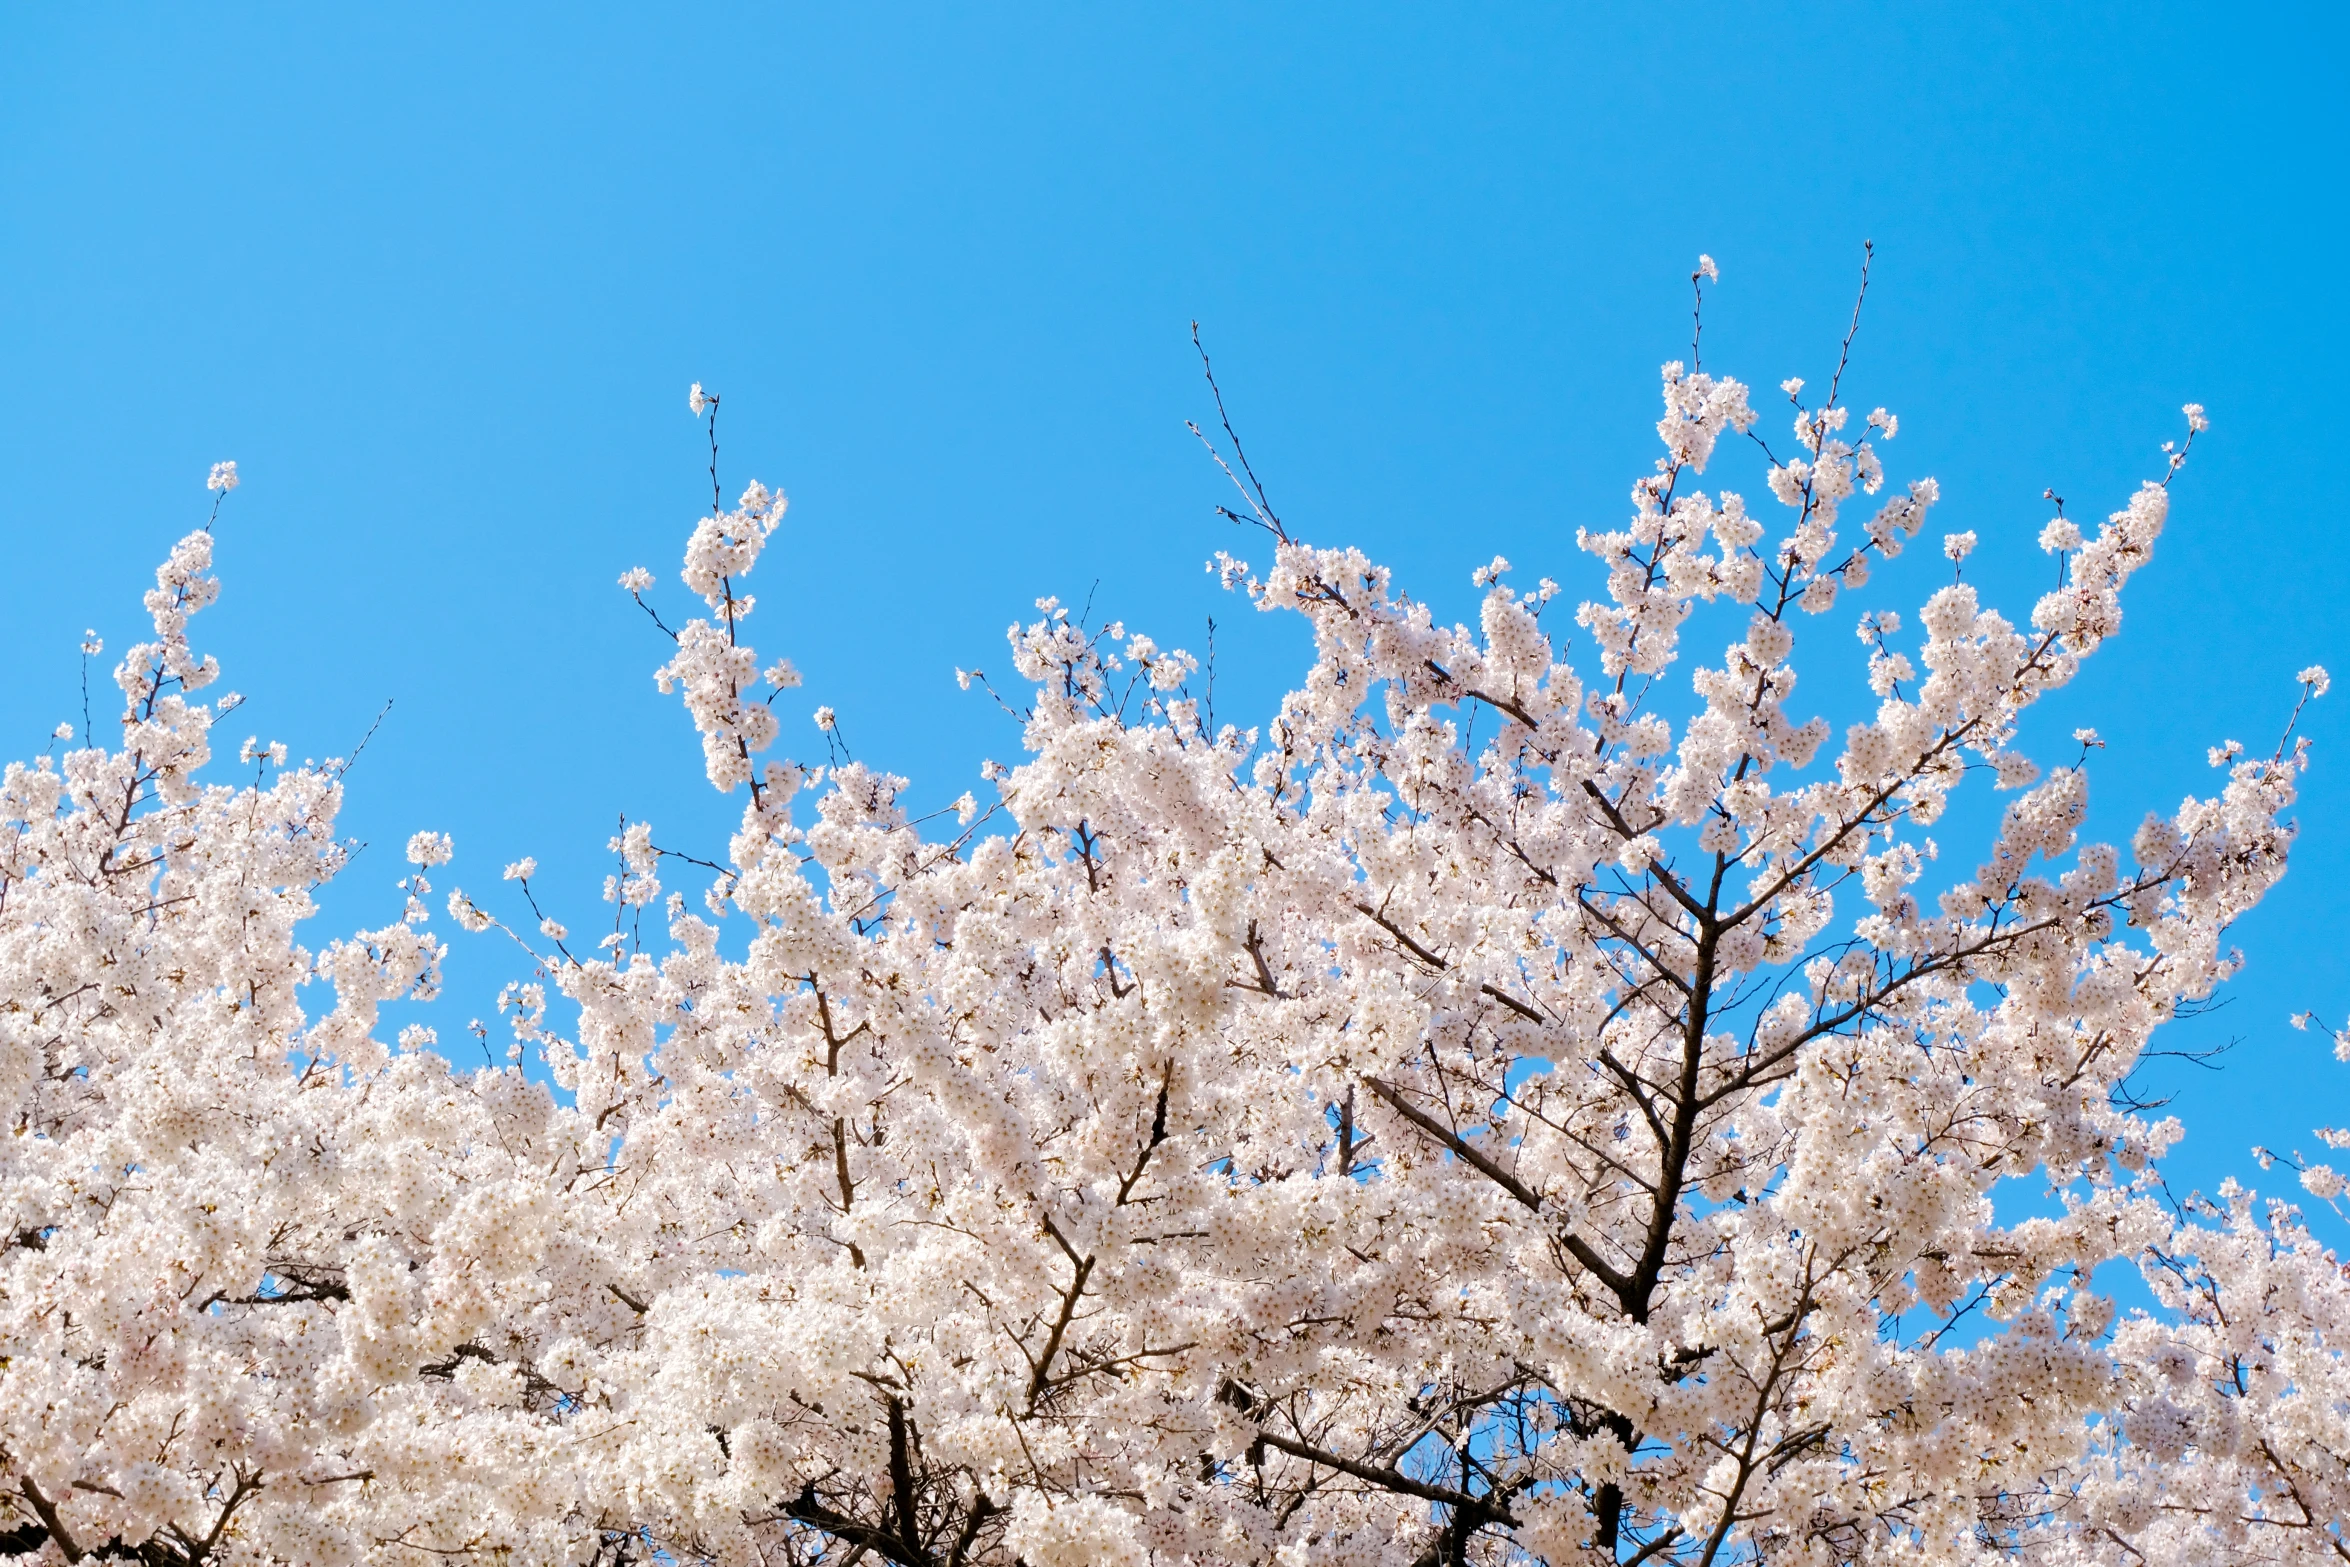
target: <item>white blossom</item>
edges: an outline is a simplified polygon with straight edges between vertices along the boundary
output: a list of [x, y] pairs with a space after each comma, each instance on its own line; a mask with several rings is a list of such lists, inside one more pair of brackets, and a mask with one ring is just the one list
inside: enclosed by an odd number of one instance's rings
[[453, 855], [453, 844], [448, 834], [429, 831], [419, 831], [411, 836], [406, 845], [405, 856], [410, 863], [428, 868], [447, 863]]

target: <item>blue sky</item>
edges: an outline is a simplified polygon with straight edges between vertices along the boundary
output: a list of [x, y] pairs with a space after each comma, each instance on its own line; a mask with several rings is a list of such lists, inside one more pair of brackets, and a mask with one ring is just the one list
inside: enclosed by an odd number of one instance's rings
[[[1002, 665], [1002, 628], [1052, 592], [1197, 650], [1216, 616], [1220, 716], [1262, 715], [1305, 658], [1297, 622], [1249, 615], [1200, 569], [1235, 533], [1210, 514], [1222, 484], [1182, 426], [1209, 411], [1186, 334], [1194, 317], [1283, 515], [1316, 541], [1359, 543], [1448, 615], [1473, 612], [1469, 570], [1494, 555], [1596, 592], [1573, 529], [1614, 524], [1653, 453], [1657, 364], [1686, 350], [1687, 271], [1701, 249], [1720, 259], [1706, 360], [1760, 387], [1830, 369], [1866, 237], [1879, 256], [1850, 391], [1903, 416], [1893, 471], [1941, 479], [1945, 527], [1981, 534], [1969, 575], [2018, 616], [2044, 584], [2044, 487], [2092, 520], [2123, 501], [2192, 397], [2212, 410], [2155, 565], [2132, 586], [2126, 630], [2030, 732], [2050, 762], [2075, 724], [2100, 727], [2093, 825], [2123, 838], [2146, 809], [2214, 785], [2202, 751], [2226, 736], [2266, 749], [2310, 661], [2350, 674], [2326, 377], [2343, 358], [2344, 27], [2335, 8], [1684, 6], [1571, 17], [1560, 8], [1285, 7], [414, 7], [380, 15], [282, 10], [11, 11], [0, 25], [0, 519], [15, 583], [0, 621], [0, 751], [27, 756], [78, 706], [76, 645], [85, 624], [123, 645], [152, 562], [203, 513], [206, 466], [233, 456], [246, 473], [223, 527], [224, 600], [197, 625], [252, 705], [235, 725], [317, 757], [349, 751], [387, 697], [398, 704], [353, 777], [346, 827], [371, 843], [329, 908], [343, 926], [393, 916], [398, 843], [419, 826], [455, 833], [455, 879], [488, 893], [504, 860], [536, 854], [555, 904], [590, 923], [615, 815], [651, 816], [666, 841], [717, 849], [734, 810], [707, 790], [685, 718], [649, 681], [664, 648], [611, 582], [640, 562], [667, 580], [707, 489], [686, 383], [720, 389], [728, 491], [755, 475], [792, 493], [792, 525], [758, 575], [757, 642], [807, 673], [782, 750], [821, 755], [808, 712], [831, 703], [861, 757], [914, 777], [917, 800], [949, 800], [1017, 741], [953, 665]], [[2350, 1011], [2340, 889], [2350, 872], [2349, 689], [2309, 717], [2322, 749], [2289, 881], [2239, 932], [2252, 964], [2223, 1011], [2175, 1030], [2187, 1044], [2242, 1038], [2224, 1073], [2181, 1077], [2189, 1184], [2350, 1117], [2350, 1074], [2285, 1015]], [[1841, 718], [1857, 711], [1858, 652], [1840, 606], [1802, 698]], [[506, 957], [461, 940], [444, 1024], [487, 1010]], [[1913, 556], [1870, 597], [1908, 610], [1940, 576]], [[1760, 497], [1757, 473], [1708, 475]]]

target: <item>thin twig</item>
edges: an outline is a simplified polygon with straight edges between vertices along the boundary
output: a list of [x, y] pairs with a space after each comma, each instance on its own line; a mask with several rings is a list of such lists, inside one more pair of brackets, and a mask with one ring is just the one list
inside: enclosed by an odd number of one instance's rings
[[1255, 521], [1282, 542], [1289, 542], [1289, 536], [1277, 515], [1272, 510], [1261, 483], [1246, 456], [1240, 439], [1231, 422], [1208, 355], [1200, 338], [1198, 321], [1191, 323], [1193, 342], [1215, 401], [1220, 421], [1247, 481], [1244, 485], [1195, 422], [1187, 421], [1187, 426], [1206, 448], [1255, 515]]

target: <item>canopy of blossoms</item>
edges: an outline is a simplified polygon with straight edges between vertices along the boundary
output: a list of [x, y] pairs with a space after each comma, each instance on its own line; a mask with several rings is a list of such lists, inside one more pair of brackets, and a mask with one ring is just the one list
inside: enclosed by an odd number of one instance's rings
[[[2229, 1185], [2215, 1204], [2174, 1203], [2155, 1174], [2178, 1131], [2127, 1091], [2157, 1029], [2237, 968], [2225, 931], [2284, 874], [2304, 744], [2216, 750], [2216, 783], [2116, 846], [2083, 841], [2091, 754], [2027, 758], [2017, 723], [2114, 635], [2202, 417], [2102, 525], [2047, 524], [2062, 583], [2011, 619], [1960, 576], [1971, 535], [1913, 554], [1938, 491], [1885, 475], [1897, 420], [1785, 382], [1777, 430], [1693, 353], [1663, 369], [1662, 456], [1614, 529], [1577, 535], [1599, 594], [1572, 609], [1492, 562], [1476, 626], [1443, 625], [1369, 556], [1296, 538], [1226, 443], [1266, 565], [1218, 556], [1224, 585], [1311, 628], [1311, 665], [1261, 728], [1209, 728], [1186, 653], [1045, 603], [1010, 639], [1026, 758], [927, 834], [880, 771], [768, 760], [792, 666], [754, 653], [746, 585], [786, 515], [774, 491], [717, 501], [713, 396], [713, 505], [685, 546], [689, 615], [671, 626], [648, 571], [621, 580], [671, 644], [656, 677], [692, 715], [712, 785], [744, 800], [722, 856], [675, 854], [640, 823], [613, 840], [612, 930], [592, 942], [539, 911], [529, 886], [444, 890], [449, 840], [417, 833], [399, 922], [328, 940], [305, 935], [315, 890], [343, 868], [342, 765], [288, 767], [281, 747], [216, 760], [217, 667], [188, 634], [217, 593], [211, 524], [175, 545], [146, 601], [154, 636], [122, 655], [120, 730], [6, 769], [0, 828], [0, 1552], [49, 1562], [582, 1563], [1435, 1567], [1448, 1563], [2307, 1562], [2350, 1560], [2350, 1279], [2289, 1206]], [[508, 1066], [464, 1071], [379, 1009], [437, 990], [443, 919], [525, 947]], [[1876, 708], [1838, 737], [1797, 698], [1797, 646], [1859, 620]], [[1989, 842], [1936, 844], [1931, 829], [1961, 787], [2008, 796]], [[2122, 1313], [2091, 1284], [2101, 1264], [2142, 1270], [2158, 1309]], [[2029, 1175], [2059, 1194], [2042, 1215], [2003, 1223], [1990, 1190]], [[2330, 1203], [2341, 1178], [2308, 1164], [2300, 1184]]]

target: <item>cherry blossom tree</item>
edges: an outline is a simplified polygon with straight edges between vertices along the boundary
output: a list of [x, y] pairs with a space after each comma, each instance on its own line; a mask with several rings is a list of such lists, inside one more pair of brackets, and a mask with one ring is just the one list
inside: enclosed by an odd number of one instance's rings
[[[308, 949], [297, 930], [350, 852], [334, 829], [345, 773], [249, 741], [229, 782], [188, 620], [215, 597], [210, 525], [175, 546], [147, 600], [155, 635], [120, 661], [121, 734], [8, 768], [0, 795], [0, 1550], [45, 1561], [278, 1562], [1281, 1564], [2329, 1561], [2350, 1559], [2350, 1280], [2294, 1208], [2241, 1189], [2177, 1200], [2156, 1173], [2179, 1128], [2129, 1091], [2156, 1031], [2236, 971], [2224, 933], [2284, 872], [2306, 742], [2214, 751], [2219, 783], [2114, 847], [2084, 841], [2093, 736], [2047, 765], [2021, 753], [2018, 721], [2120, 629], [2123, 588], [2150, 559], [2202, 416], [2101, 526], [2046, 525], [2063, 579], [2018, 622], [1979, 602], [1959, 534], [1920, 566], [1934, 482], [1886, 483], [1895, 416], [1841, 400], [1851, 336], [1822, 397], [1792, 379], [1771, 437], [1743, 385], [1686, 360], [1663, 369], [1662, 456], [1617, 528], [1577, 535], [1605, 588], [1560, 626], [1559, 585], [1484, 567], [1479, 624], [1447, 627], [1362, 552], [1307, 544], [1278, 517], [1227, 423], [1208, 440], [1270, 565], [1217, 556], [1225, 588], [1307, 623], [1312, 663], [1261, 728], [1211, 725], [1191, 655], [1047, 601], [1009, 637], [1025, 759], [938, 819], [909, 817], [904, 780], [847, 758], [827, 707], [825, 766], [768, 759], [794, 668], [753, 651], [747, 582], [785, 518], [780, 494], [718, 488], [715, 396], [690, 397], [710, 431], [712, 504], [686, 544], [680, 617], [641, 568], [621, 580], [658, 629], [713, 786], [745, 801], [725, 850], [687, 854], [635, 822], [611, 841], [610, 929], [589, 939], [539, 907], [527, 859], [496, 890], [435, 892], [453, 846], [418, 832], [399, 921]], [[502, 995], [509, 1065], [465, 1071], [379, 1009], [438, 989], [440, 910], [474, 939], [512, 939], [530, 975]], [[1838, 738], [1796, 704], [1795, 646], [1876, 587], [1923, 607], [1858, 611], [1876, 710]], [[1945, 857], [1931, 830], [1962, 785], [2011, 796], [1991, 840]], [[2003, 1220], [1991, 1189], [2025, 1176], [2053, 1193], [2039, 1216]], [[2139, 1269], [2156, 1308], [2123, 1312], [2095, 1284]], [[1768, 496], [1699, 485], [1740, 460]], [[2306, 1193], [2332, 1204], [2342, 1178], [2297, 1160]]]

